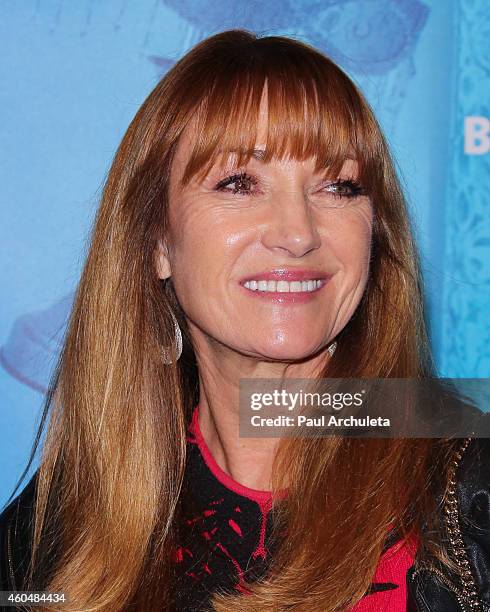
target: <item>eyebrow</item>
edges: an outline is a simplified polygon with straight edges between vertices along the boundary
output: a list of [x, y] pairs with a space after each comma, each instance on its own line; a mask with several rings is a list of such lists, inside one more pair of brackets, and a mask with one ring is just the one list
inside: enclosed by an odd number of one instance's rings
[[255, 147], [252, 151], [252, 158], [262, 161], [265, 155], [265, 149], [255, 149]]
[[[262, 161], [265, 155], [265, 149], [261, 149], [255, 148], [252, 151], [252, 157], [257, 160]], [[236, 154], [242, 151], [246, 152], [245, 151], [241, 149], [232, 149], [230, 150], [218, 149], [218, 153], [225, 153], [229, 154], [232, 153]]]

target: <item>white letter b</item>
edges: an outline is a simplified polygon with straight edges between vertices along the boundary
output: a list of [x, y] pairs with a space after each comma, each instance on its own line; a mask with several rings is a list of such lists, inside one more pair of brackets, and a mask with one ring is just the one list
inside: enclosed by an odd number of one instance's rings
[[475, 155], [487, 154], [490, 150], [490, 120], [482, 116], [467, 116], [465, 119], [464, 149], [466, 154]]

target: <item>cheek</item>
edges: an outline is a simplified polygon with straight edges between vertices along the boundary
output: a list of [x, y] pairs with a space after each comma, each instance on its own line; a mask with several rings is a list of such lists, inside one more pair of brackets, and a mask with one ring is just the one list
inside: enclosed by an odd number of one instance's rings
[[335, 257], [346, 275], [358, 278], [366, 276], [369, 265], [371, 250], [372, 226], [372, 217], [370, 209], [365, 208], [360, 210], [348, 211], [338, 215], [336, 219], [331, 218], [326, 228], [328, 242]]
[[369, 265], [371, 250], [371, 234], [363, 233], [361, 234], [353, 235], [348, 243], [348, 248], [344, 247], [344, 257], [346, 262], [348, 262], [353, 269], [357, 269], [360, 274], [366, 274]]
[[194, 269], [198, 266], [205, 265], [208, 258], [210, 249], [209, 241], [209, 236], [214, 230], [211, 225], [204, 212], [199, 210], [197, 203], [190, 203], [182, 202], [179, 207], [178, 211], [172, 216], [172, 250], [171, 254], [172, 264], [172, 270], [174, 275], [180, 277], [182, 273], [190, 268]]
[[214, 208], [207, 207], [205, 201], [201, 201], [198, 206], [193, 205], [181, 207], [182, 213], [174, 225], [175, 230], [172, 234], [171, 265], [174, 283], [178, 296], [183, 300], [202, 299], [204, 291], [206, 294], [206, 300], [210, 301], [222, 291], [230, 277], [234, 264], [250, 240], [251, 226], [220, 212]]
[[174, 253], [176, 258], [186, 260], [200, 260], [201, 255], [206, 258], [202, 261], [198, 261], [199, 265], [214, 262], [218, 263], [228, 256], [233, 250], [237, 250], [254, 238], [258, 221], [256, 212], [250, 208], [234, 206], [227, 202], [220, 201], [211, 194], [204, 193], [196, 195], [192, 194], [181, 200], [178, 207], [174, 207], [171, 217], [172, 233], [172, 241], [174, 245]]

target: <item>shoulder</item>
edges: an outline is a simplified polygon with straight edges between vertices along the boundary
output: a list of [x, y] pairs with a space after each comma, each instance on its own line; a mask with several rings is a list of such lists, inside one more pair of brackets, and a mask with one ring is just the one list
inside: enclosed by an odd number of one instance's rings
[[470, 439], [463, 443], [463, 448], [460, 461], [455, 474], [457, 483], [460, 511], [464, 514], [473, 514], [482, 503], [488, 514], [489, 509], [490, 489], [490, 438], [476, 438]]
[[37, 469], [27, 484], [18, 495], [3, 508], [0, 514], [0, 581], [2, 590], [15, 590], [19, 588], [26, 571], [30, 554], [31, 536], [33, 521], [38, 470]]
[[479, 469], [487, 467], [490, 459], [490, 438], [482, 437], [480, 438], [471, 438], [467, 439], [467, 443], [463, 458], [462, 457], [461, 468], [470, 464], [477, 465]]
[[37, 482], [38, 472], [37, 469], [28, 482], [18, 495], [3, 508], [0, 514], [0, 528], [3, 530], [8, 524], [13, 522], [14, 526], [19, 525], [19, 523], [29, 517], [34, 508]]
[[454, 473], [455, 482], [448, 492], [449, 500], [446, 511], [449, 528], [449, 542], [455, 556], [462, 565], [462, 578], [472, 584], [478, 596], [480, 605], [490, 606], [490, 443], [490, 438], [476, 438], [464, 441], [462, 448], [456, 456], [457, 468]]
[[411, 568], [407, 574], [407, 583], [412, 607], [407, 609], [436, 612], [455, 612], [462, 609], [462, 602], [479, 609], [490, 610], [490, 438], [468, 438], [455, 440], [454, 453], [451, 466], [448, 493], [442, 504], [440, 517], [446, 525], [442, 540], [450, 555], [457, 563], [459, 570], [455, 575], [446, 568], [442, 571], [424, 560]]
[[[460, 464], [456, 473], [456, 487], [459, 524], [467, 551], [468, 555], [474, 566], [475, 577], [490, 576], [490, 438], [471, 439], [464, 451]], [[490, 582], [487, 577], [485, 581], [486, 599], [490, 604]]]
[[28, 482], [17, 496], [1, 509], [0, 516], [0, 521], [2, 521], [21, 511], [27, 507], [31, 508], [35, 498], [35, 492], [39, 470], [36, 470]]

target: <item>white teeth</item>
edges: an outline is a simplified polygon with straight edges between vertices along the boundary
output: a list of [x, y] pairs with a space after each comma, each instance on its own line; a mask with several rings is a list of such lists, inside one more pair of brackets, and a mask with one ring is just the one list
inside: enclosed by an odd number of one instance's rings
[[253, 291], [276, 292], [311, 292], [321, 287], [322, 285], [322, 280], [318, 279], [314, 279], [306, 281], [293, 281], [289, 282], [284, 280], [274, 281], [276, 280], [259, 280], [261, 281], [254, 280], [248, 281], [244, 283], [244, 287]]

